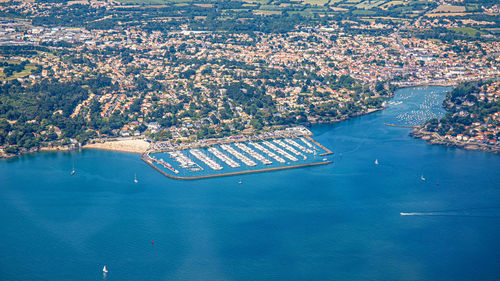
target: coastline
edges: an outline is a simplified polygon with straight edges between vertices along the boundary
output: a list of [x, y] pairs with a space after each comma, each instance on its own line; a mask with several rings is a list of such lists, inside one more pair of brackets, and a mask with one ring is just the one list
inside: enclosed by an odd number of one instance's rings
[[[316, 121], [312, 121], [308, 122], [312, 125], [321, 124], [333, 124], [351, 119], [352, 118], [366, 115], [383, 110], [387, 108], [386, 106], [383, 106], [379, 108], [371, 108], [361, 112], [356, 113], [350, 116], [341, 116], [343, 117], [339, 119], [335, 119]], [[392, 95], [389, 97], [391, 98], [394, 96]]]
[[[141, 154], [147, 151], [150, 147], [150, 143], [146, 142], [143, 138], [137, 137], [131, 137], [129, 138], [117, 138], [95, 139], [84, 145], [79, 148], [88, 149], [96, 149], [130, 153]], [[314, 121], [309, 121], [309, 125], [324, 124], [332, 124], [348, 120], [357, 117], [366, 115], [386, 109], [386, 106], [382, 106], [378, 108], [372, 108], [355, 113], [349, 116], [341, 116], [341, 118], [333, 118], [328, 120]], [[52, 151], [73, 150], [78, 148], [62, 149], [59, 147], [44, 147], [34, 151], [30, 151], [30, 152], [47, 151]], [[13, 155], [0, 154], [0, 159], [8, 159], [28, 153], [28, 152], [20, 152], [20, 153]], [[427, 86], [425, 85], [397, 85], [397, 88], [415, 87], [422, 86]], [[444, 86], [430, 83], [428, 86]], [[392, 98], [395, 92], [394, 90], [388, 98]]]
[[473, 143], [461, 141], [456, 141], [445, 139], [436, 133], [434, 133], [423, 130], [423, 127], [414, 128], [412, 132], [410, 132], [410, 136], [415, 138], [424, 140], [430, 145], [442, 145], [451, 147], [455, 147], [462, 148], [467, 150], [471, 150], [487, 152], [498, 154], [500, 153], [500, 146], [493, 145], [481, 143]]
[[150, 144], [143, 139], [108, 139], [104, 140], [96, 140], [91, 143], [86, 144], [81, 148], [88, 149], [96, 149], [112, 151], [125, 152], [131, 153], [142, 154], [149, 148]]

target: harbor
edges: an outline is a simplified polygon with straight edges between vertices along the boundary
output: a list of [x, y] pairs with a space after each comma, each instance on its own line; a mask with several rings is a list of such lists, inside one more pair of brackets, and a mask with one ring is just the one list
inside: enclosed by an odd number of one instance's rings
[[141, 159], [156, 170], [169, 178], [180, 179], [197, 179], [245, 174], [321, 165], [332, 163], [332, 161], [324, 157], [333, 153], [310, 137], [308, 129], [301, 127], [278, 132], [251, 136], [206, 140], [188, 144], [169, 144], [155, 145], [156, 149], [152, 149], [142, 154]]

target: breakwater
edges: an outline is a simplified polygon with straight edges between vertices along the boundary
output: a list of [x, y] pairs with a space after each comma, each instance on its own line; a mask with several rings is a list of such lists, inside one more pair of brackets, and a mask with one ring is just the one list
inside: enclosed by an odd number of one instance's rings
[[390, 124], [388, 123], [384, 123], [384, 125], [394, 127], [409, 128], [417, 128], [418, 126], [401, 125]]
[[327, 148], [322, 145], [318, 142], [313, 139], [309, 136], [305, 136], [306, 138], [314, 143], [326, 151], [325, 153], [319, 154], [319, 156], [324, 156], [333, 154], [334, 153]]

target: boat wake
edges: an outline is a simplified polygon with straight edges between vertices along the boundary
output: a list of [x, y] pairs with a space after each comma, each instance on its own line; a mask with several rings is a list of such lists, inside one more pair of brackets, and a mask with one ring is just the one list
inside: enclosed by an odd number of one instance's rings
[[[487, 218], [491, 218], [500, 219], [499, 208], [469, 208], [471, 209], [448, 210], [439, 211], [423, 212], [401, 212], [400, 215], [403, 216], [428, 216], [451, 217], [464, 217]], [[498, 211], [493, 211], [496, 209]], [[483, 211], [478, 211], [482, 209]], [[484, 210], [489, 210], [485, 212]]]

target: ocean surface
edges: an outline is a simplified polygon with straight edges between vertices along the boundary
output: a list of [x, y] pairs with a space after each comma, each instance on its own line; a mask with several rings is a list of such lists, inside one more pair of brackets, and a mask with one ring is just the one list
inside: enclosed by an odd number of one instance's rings
[[[500, 280], [500, 155], [431, 145], [408, 136], [410, 129], [390, 127], [383, 124], [416, 124], [428, 118], [444, 114], [439, 105], [449, 88], [423, 87], [398, 90], [388, 109], [339, 123], [312, 127], [314, 138], [333, 151], [334, 164], [266, 173], [191, 181], [182, 181], [166, 178], [143, 162], [134, 154], [94, 150], [54, 153], [38, 153], [0, 162], [0, 280], [287, 280]], [[105, 264], [109, 271], [105, 276], [101, 270]], [[76, 175], [69, 175], [74, 164]], [[135, 173], [139, 182], [133, 183]]]

